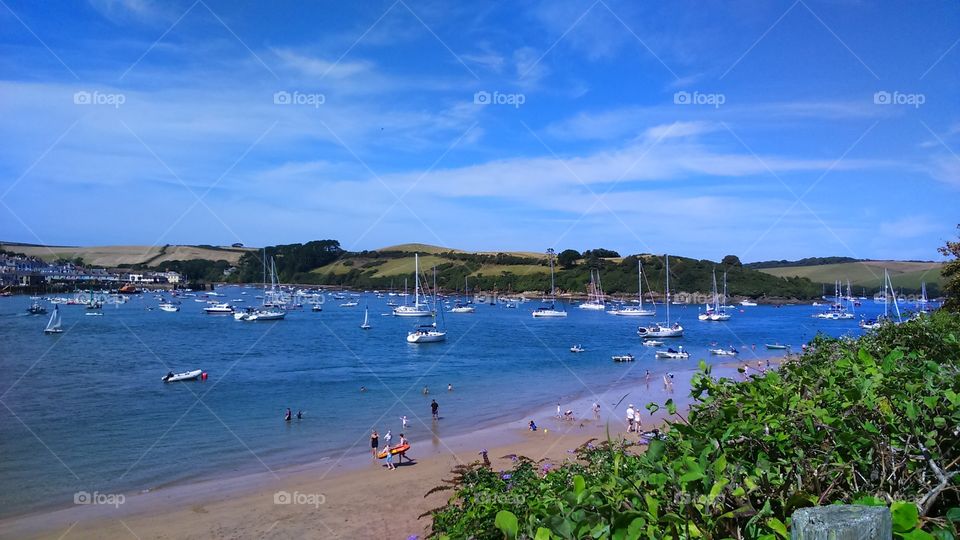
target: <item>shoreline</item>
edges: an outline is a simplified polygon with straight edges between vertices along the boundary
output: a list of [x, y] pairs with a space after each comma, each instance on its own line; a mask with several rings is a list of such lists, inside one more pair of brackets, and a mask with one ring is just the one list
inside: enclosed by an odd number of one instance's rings
[[[411, 441], [413, 465], [402, 464], [397, 471], [387, 472], [380, 461], [373, 463], [365, 443], [334, 458], [328, 457], [267, 472], [248, 473], [221, 478], [178, 482], [144, 492], [126, 493], [123, 505], [77, 505], [57, 506], [0, 519], [0, 538], [60, 538], [66, 531], [82, 536], [105, 537], [129, 535], [132, 530], [140, 538], [183, 537], [205, 538], [320, 535], [326, 537], [384, 536], [392, 524], [403, 524], [403, 534], [386, 535], [391, 538], [423, 533], [430, 523], [428, 517], [418, 521], [415, 517], [446, 502], [450, 492], [423, 495], [440, 484], [454, 466], [479, 460], [478, 450], [486, 448], [495, 468], [509, 468], [513, 463], [499, 457], [508, 454], [520, 454], [561, 463], [572, 455], [572, 450], [592, 438], [620, 438], [626, 435], [623, 412], [631, 400], [643, 416], [643, 430], [664, 424], [667, 414], [663, 408], [652, 416], [644, 410], [645, 403], [673, 398], [682, 412], [690, 409], [690, 378], [697, 370], [688, 366], [675, 372], [673, 392], [665, 391], [661, 376], [669, 371], [669, 364], [652, 374], [650, 384], [635, 381], [616, 383], [596, 394], [583, 390], [561, 406], [574, 411], [575, 421], [556, 419], [555, 406], [547, 405], [516, 415], [505, 415], [503, 420], [474, 431], [446, 437], [434, 436], [429, 440]], [[274, 504], [272, 497], [279, 491], [314, 495], [314, 502], [322, 498], [323, 504], [312, 506]], [[737, 369], [744, 361], [729, 361], [713, 364], [713, 376], [740, 379]], [[385, 495], [395, 489], [406, 491], [401, 504], [383, 505]], [[348, 520], [354, 516], [364, 516], [374, 507], [382, 507], [375, 520], [359, 523]], [[594, 399], [602, 405], [600, 419], [594, 417], [590, 410]], [[527, 430], [528, 421], [533, 418], [541, 429], [535, 433]], [[770, 358], [773, 368], [782, 358]], [[279, 525], [286, 520], [294, 530]], [[336, 517], [335, 524], [326, 517]]]

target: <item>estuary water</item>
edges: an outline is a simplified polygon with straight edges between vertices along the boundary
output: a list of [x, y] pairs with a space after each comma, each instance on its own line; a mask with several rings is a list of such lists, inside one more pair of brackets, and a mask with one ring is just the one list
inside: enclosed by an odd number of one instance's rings
[[[136, 492], [176, 483], [266, 471], [331, 458], [368, 454], [370, 429], [399, 434], [403, 414], [410, 420], [406, 435], [414, 441], [431, 437], [430, 399], [439, 401], [443, 436], [458, 435], [593, 393], [641, 381], [647, 368], [656, 374], [693, 367], [702, 359], [712, 363], [729, 362], [730, 358], [710, 356], [708, 348], [736, 346], [744, 363], [784, 353], [765, 350], [764, 343], [789, 343], [796, 351], [817, 333], [860, 335], [857, 320], [831, 321], [811, 318], [820, 308], [808, 305], [737, 307], [730, 322], [698, 322], [696, 306], [671, 306], [671, 317], [686, 326], [685, 337], [667, 341], [692, 353], [689, 360], [657, 360], [636, 334], [637, 324], [659, 321], [664, 317], [621, 317], [567, 306], [567, 319], [533, 319], [534, 300], [514, 307], [478, 305], [472, 314], [445, 313], [441, 321], [449, 332], [446, 343], [406, 344], [406, 333], [416, 324], [430, 320], [392, 317], [387, 300], [403, 301], [401, 297], [356, 296], [357, 307], [342, 307], [328, 296], [322, 312], [292, 311], [283, 321], [249, 323], [202, 312], [206, 304], [183, 297], [180, 313], [161, 312], [154, 294], [132, 296], [126, 304], [103, 307], [102, 316], [87, 316], [84, 306], [61, 306], [64, 334], [44, 335], [48, 315], [27, 315], [31, 300], [24, 296], [0, 298], [0, 515], [7, 516], [72, 504], [76, 491], [108, 493]], [[258, 287], [219, 287], [220, 301], [244, 300], [238, 307], [257, 303]], [[163, 374], [201, 368], [210, 375], [206, 382], [161, 383]], [[869, 318], [881, 313], [884, 307], [869, 300], [856, 310]], [[283, 422], [285, 408], [304, 411], [303, 421]], [[634, 363], [613, 363], [611, 354], [633, 353]], [[360, 330], [365, 305], [369, 306], [371, 330]], [[574, 343], [587, 349], [577, 355], [568, 351]]]

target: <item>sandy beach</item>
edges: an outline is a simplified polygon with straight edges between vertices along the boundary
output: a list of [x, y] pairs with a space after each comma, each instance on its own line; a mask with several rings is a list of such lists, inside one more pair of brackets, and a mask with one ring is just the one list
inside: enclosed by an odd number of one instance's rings
[[[663, 424], [665, 410], [651, 416], [644, 408], [645, 403], [673, 398], [684, 412], [689, 406], [689, 381], [692, 371], [676, 372], [672, 392], [665, 389], [661, 373], [652, 374], [650, 383], [632, 387], [612, 387], [600, 395], [589, 395], [560, 406], [573, 411], [573, 420], [556, 419], [556, 404], [521, 415], [506, 423], [461, 436], [412, 442], [411, 462], [405, 461], [391, 472], [379, 460], [374, 462], [367, 447], [358, 447], [349, 455], [322, 459], [315, 463], [274, 472], [177, 485], [142, 493], [125, 494], [123, 504], [77, 505], [0, 520], [0, 538], [135, 538], [147, 539], [190, 538], [408, 538], [413, 535], [423, 537], [429, 530], [430, 518], [418, 516], [445, 503], [452, 492], [443, 491], [423, 496], [449, 476], [452, 467], [480, 460], [479, 450], [486, 449], [494, 469], [508, 469], [513, 465], [507, 454], [517, 454], [558, 464], [573, 458], [572, 450], [592, 438], [625, 437], [636, 441], [636, 434], [627, 434], [623, 411], [632, 403], [642, 412], [644, 430]], [[744, 361], [714, 365], [714, 377], [740, 378], [736, 370]], [[598, 419], [590, 410], [594, 401], [600, 402], [602, 413]], [[536, 433], [526, 428], [531, 418], [541, 427]]]

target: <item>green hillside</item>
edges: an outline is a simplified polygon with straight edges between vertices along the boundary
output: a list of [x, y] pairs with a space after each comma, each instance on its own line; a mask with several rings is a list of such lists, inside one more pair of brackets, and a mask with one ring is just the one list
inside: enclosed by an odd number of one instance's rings
[[860, 261], [834, 264], [769, 268], [760, 269], [761, 272], [780, 277], [805, 277], [816, 283], [832, 284], [837, 279], [845, 283], [848, 279], [854, 288], [865, 288], [869, 290], [879, 290], [882, 286], [884, 268], [890, 273], [893, 286], [911, 291], [919, 290], [922, 282], [926, 282], [931, 294], [936, 294], [943, 282], [941, 274], [942, 264], [933, 262], [875, 261]]

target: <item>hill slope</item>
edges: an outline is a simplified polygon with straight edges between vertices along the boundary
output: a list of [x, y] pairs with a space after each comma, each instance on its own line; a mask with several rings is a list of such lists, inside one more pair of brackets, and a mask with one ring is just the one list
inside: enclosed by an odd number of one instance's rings
[[882, 285], [883, 274], [885, 267], [890, 274], [894, 287], [915, 290], [920, 288], [922, 282], [939, 287], [943, 282], [941, 274], [942, 263], [928, 262], [879, 261], [860, 261], [834, 264], [769, 268], [761, 268], [761, 272], [780, 277], [805, 277], [816, 283], [832, 284], [835, 280], [850, 281], [853, 287], [864, 287], [870, 289], [879, 289]]
[[81, 247], [47, 246], [10, 243], [0, 243], [1, 249], [38, 257], [49, 263], [61, 258], [69, 259], [82, 258], [86, 264], [103, 267], [116, 267], [122, 265], [146, 264], [152, 267], [164, 262], [178, 260], [183, 261], [199, 259], [214, 260], [225, 260], [232, 264], [237, 264], [242, 255], [254, 249], [252, 248], [242, 248], [207, 246], [168, 245], [164, 246], [103, 246]]

